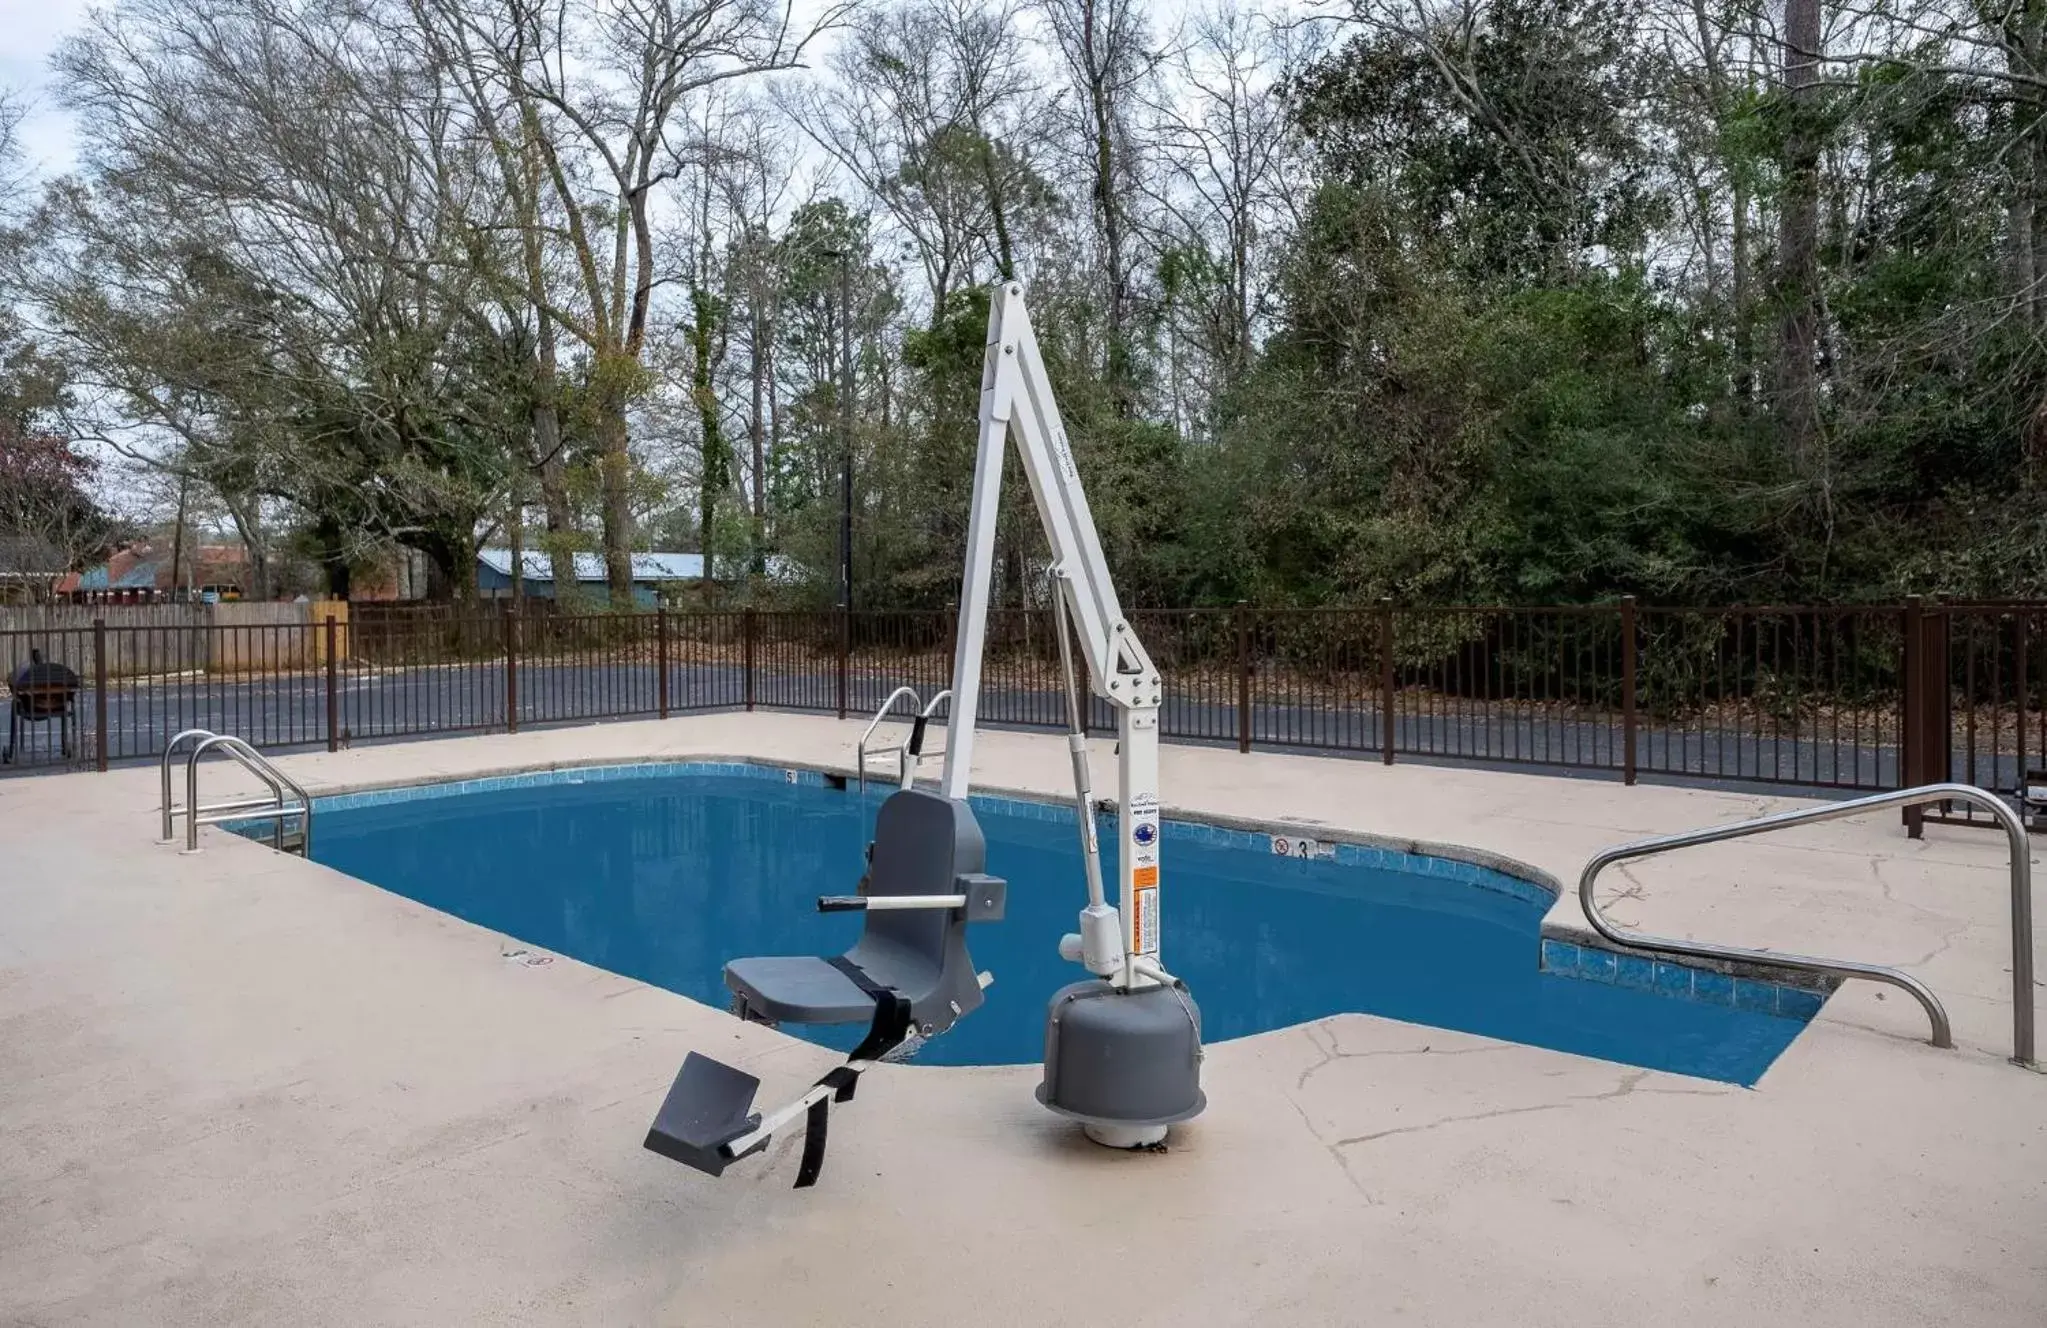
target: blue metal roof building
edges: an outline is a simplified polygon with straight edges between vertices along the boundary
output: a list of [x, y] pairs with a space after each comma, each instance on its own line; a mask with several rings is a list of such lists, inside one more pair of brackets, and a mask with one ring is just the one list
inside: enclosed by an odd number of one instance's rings
[[159, 563], [152, 561], [135, 562], [116, 574], [110, 564], [101, 564], [86, 571], [80, 576], [76, 589], [81, 592], [138, 590], [145, 591], [155, 590], [159, 573]]
[[[635, 606], [650, 609], [656, 606], [659, 586], [701, 580], [704, 573], [704, 558], [698, 553], [651, 552], [630, 554]], [[478, 554], [478, 591], [486, 598], [509, 598], [512, 587], [512, 555], [508, 549], [483, 549]], [[544, 550], [522, 550], [522, 569], [526, 596], [555, 598], [552, 563]], [[591, 551], [573, 554], [577, 582], [584, 586], [602, 588], [608, 580], [603, 555]], [[795, 572], [795, 564], [780, 555], [767, 558], [767, 572], [771, 579], [789, 580]], [[730, 577], [741, 560], [732, 559], [718, 570]]]
[[[701, 580], [703, 564], [701, 555], [690, 553], [631, 553], [634, 605], [649, 609], [656, 607], [656, 590], [661, 584]], [[508, 549], [479, 550], [478, 591], [487, 598], [506, 598], [512, 593], [512, 555]], [[554, 598], [556, 593], [551, 562], [545, 551], [524, 549], [522, 559], [524, 593], [529, 597]], [[603, 556], [596, 553], [573, 554], [577, 582], [585, 586], [603, 587], [608, 582]]]

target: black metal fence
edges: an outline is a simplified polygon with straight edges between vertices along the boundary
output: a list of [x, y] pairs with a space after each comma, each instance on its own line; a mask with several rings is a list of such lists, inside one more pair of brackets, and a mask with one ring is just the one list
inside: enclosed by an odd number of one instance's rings
[[[1163, 734], [1181, 741], [1479, 762], [1650, 777], [1872, 790], [1952, 778], [2009, 794], [2047, 764], [2047, 603], [1921, 603], [1882, 606], [1685, 609], [1638, 606], [1214, 609], [1136, 612], [1132, 623], [1167, 680]], [[932, 695], [950, 676], [954, 616], [936, 612], [661, 612], [583, 615], [439, 610], [283, 625], [73, 628], [0, 634], [0, 681], [34, 656], [72, 669], [78, 684], [58, 717], [43, 708], [9, 727], [8, 770], [106, 764], [154, 756], [181, 727], [233, 731], [261, 748], [289, 748], [723, 709], [775, 709], [866, 716], [900, 683]], [[1063, 726], [1057, 639], [1049, 612], [995, 611], [988, 626], [980, 715], [991, 725]], [[1093, 702], [1091, 723], [1111, 724], [1105, 704]]]

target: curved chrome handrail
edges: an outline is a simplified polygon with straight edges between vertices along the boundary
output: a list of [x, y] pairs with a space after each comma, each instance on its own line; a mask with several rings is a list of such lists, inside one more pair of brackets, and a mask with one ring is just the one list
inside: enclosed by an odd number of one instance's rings
[[873, 735], [874, 731], [890, 712], [897, 699], [906, 695], [911, 698], [913, 713], [921, 704], [921, 699], [914, 688], [905, 685], [895, 688], [884, 701], [863, 733], [861, 740], [862, 745]]
[[[904, 685], [893, 690], [884, 701], [864, 731], [856, 746], [857, 778], [860, 786], [864, 791], [867, 771], [867, 744], [880, 724], [889, 714], [898, 699], [907, 695], [911, 701], [913, 716], [922, 705], [921, 698], [914, 688]], [[903, 747], [899, 744], [892, 748], [877, 748], [875, 754], [900, 753]]]
[[167, 743], [160, 760], [160, 774], [162, 801], [162, 833], [159, 843], [170, 843], [176, 839], [174, 817], [179, 808], [173, 801], [171, 766], [172, 758], [178, 747], [188, 739], [201, 739], [214, 736], [213, 731], [201, 728], [191, 728], [179, 732]]
[[936, 695], [919, 710], [910, 735], [896, 750], [898, 757], [898, 788], [911, 788], [925, 755], [937, 755], [941, 753], [926, 753], [923, 744], [931, 719], [941, 703], [949, 702], [953, 694], [949, 687]]
[[1746, 837], [1795, 826], [1846, 818], [1872, 810], [1949, 801], [1965, 802], [1990, 812], [2005, 830], [2009, 845], [2013, 942], [2014, 1064], [2034, 1065], [2034, 1030], [2030, 847], [2024, 825], [2001, 798], [1969, 785], [1947, 783], [1900, 790], [1615, 846], [1595, 854], [1581, 873], [1578, 895], [1588, 922], [1606, 940], [1636, 949], [1794, 969], [1847, 979], [1856, 978], [1893, 985], [1910, 993], [1922, 1005], [1932, 1025], [1930, 1041], [1937, 1047], [1953, 1046], [1950, 1023], [1941, 1002], [1923, 982], [1901, 970], [1885, 966], [1720, 945], [1625, 931], [1607, 921], [1592, 896], [1597, 877], [1606, 867], [1683, 848]]
[[[266, 815], [273, 820], [272, 847], [284, 851], [284, 820], [296, 810], [302, 818], [302, 852], [310, 859], [312, 839], [313, 802], [306, 790], [256, 751], [251, 745], [236, 736], [209, 733], [195, 746], [186, 760], [186, 786], [187, 852], [197, 852], [199, 827], [231, 819], [263, 819]], [[198, 768], [203, 755], [217, 747], [271, 788], [273, 798], [252, 803], [246, 800], [202, 808], [198, 800]], [[293, 809], [286, 797], [287, 788], [299, 804]], [[253, 807], [269, 808], [266, 813]]]

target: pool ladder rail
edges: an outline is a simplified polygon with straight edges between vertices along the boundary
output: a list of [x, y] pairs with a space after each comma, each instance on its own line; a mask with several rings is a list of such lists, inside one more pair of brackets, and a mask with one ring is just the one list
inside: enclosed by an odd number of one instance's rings
[[2012, 933], [2013, 1064], [2036, 1069], [2032, 935], [2030, 846], [2025, 826], [2013, 809], [1995, 794], [1968, 785], [1945, 783], [1888, 792], [1618, 845], [1597, 853], [1581, 872], [1578, 895], [1582, 909], [1593, 929], [1608, 941], [1633, 950], [1766, 966], [1841, 979], [1861, 979], [1899, 987], [1918, 1001], [1930, 1019], [1932, 1046], [1953, 1047], [1950, 1020], [1941, 1002], [1920, 979], [1893, 967], [1656, 936], [1622, 929], [1605, 918], [1594, 898], [1594, 883], [1607, 867], [1687, 848], [1859, 815], [1872, 810], [1955, 801], [1985, 809], [2005, 832], [2009, 844]]
[[[199, 853], [199, 830], [202, 825], [269, 820], [272, 824], [271, 843], [276, 850], [310, 857], [314, 803], [305, 789], [239, 737], [196, 728], [179, 732], [166, 746], [160, 760], [161, 804], [161, 844], [177, 840], [176, 820], [182, 813], [186, 824], [184, 853]], [[204, 755], [217, 750], [227, 755], [268, 786], [269, 795], [202, 805], [199, 800], [199, 766]], [[180, 806], [173, 798], [171, 763], [182, 744], [193, 744], [185, 762], [185, 802]], [[287, 823], [296, 817], [299, 826], [294, 834]]]
[[[912, 787], [924, 755], [943, 756], [943, 749], [927, 753], [922, 748], [929, 723], [940, 706], [951, 700], [951, 689], [940, 690], [928, 703], [923, 703], [915, 688], [900, 685], [883, 701], [856, 745], [859, 789], [864, 792], [870, 770], [870, 757], [897, 756], [896, 782], [899, 789]], [[909, 698], [911, 727], [901, 741], [892, 745], [875, 747], [869, 746], [878, 728], [890, 714], [898, 699]]]

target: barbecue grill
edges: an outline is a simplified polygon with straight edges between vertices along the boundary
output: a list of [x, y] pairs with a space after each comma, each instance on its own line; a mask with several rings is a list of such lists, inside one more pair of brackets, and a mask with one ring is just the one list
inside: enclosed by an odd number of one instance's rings
[[31, 648], [29, 663], [16, 671], [8, 681], [11, 694], [7, 743], [0, 747], [0, 763], [12, 762], [27, 725], [58, 722], [62, 755], [67, 758], [73, 756], [75, 729], [77, 722], [77, 697], [81, 684], [79, 675], [65, 664], [45, 662], [40, 650]]

